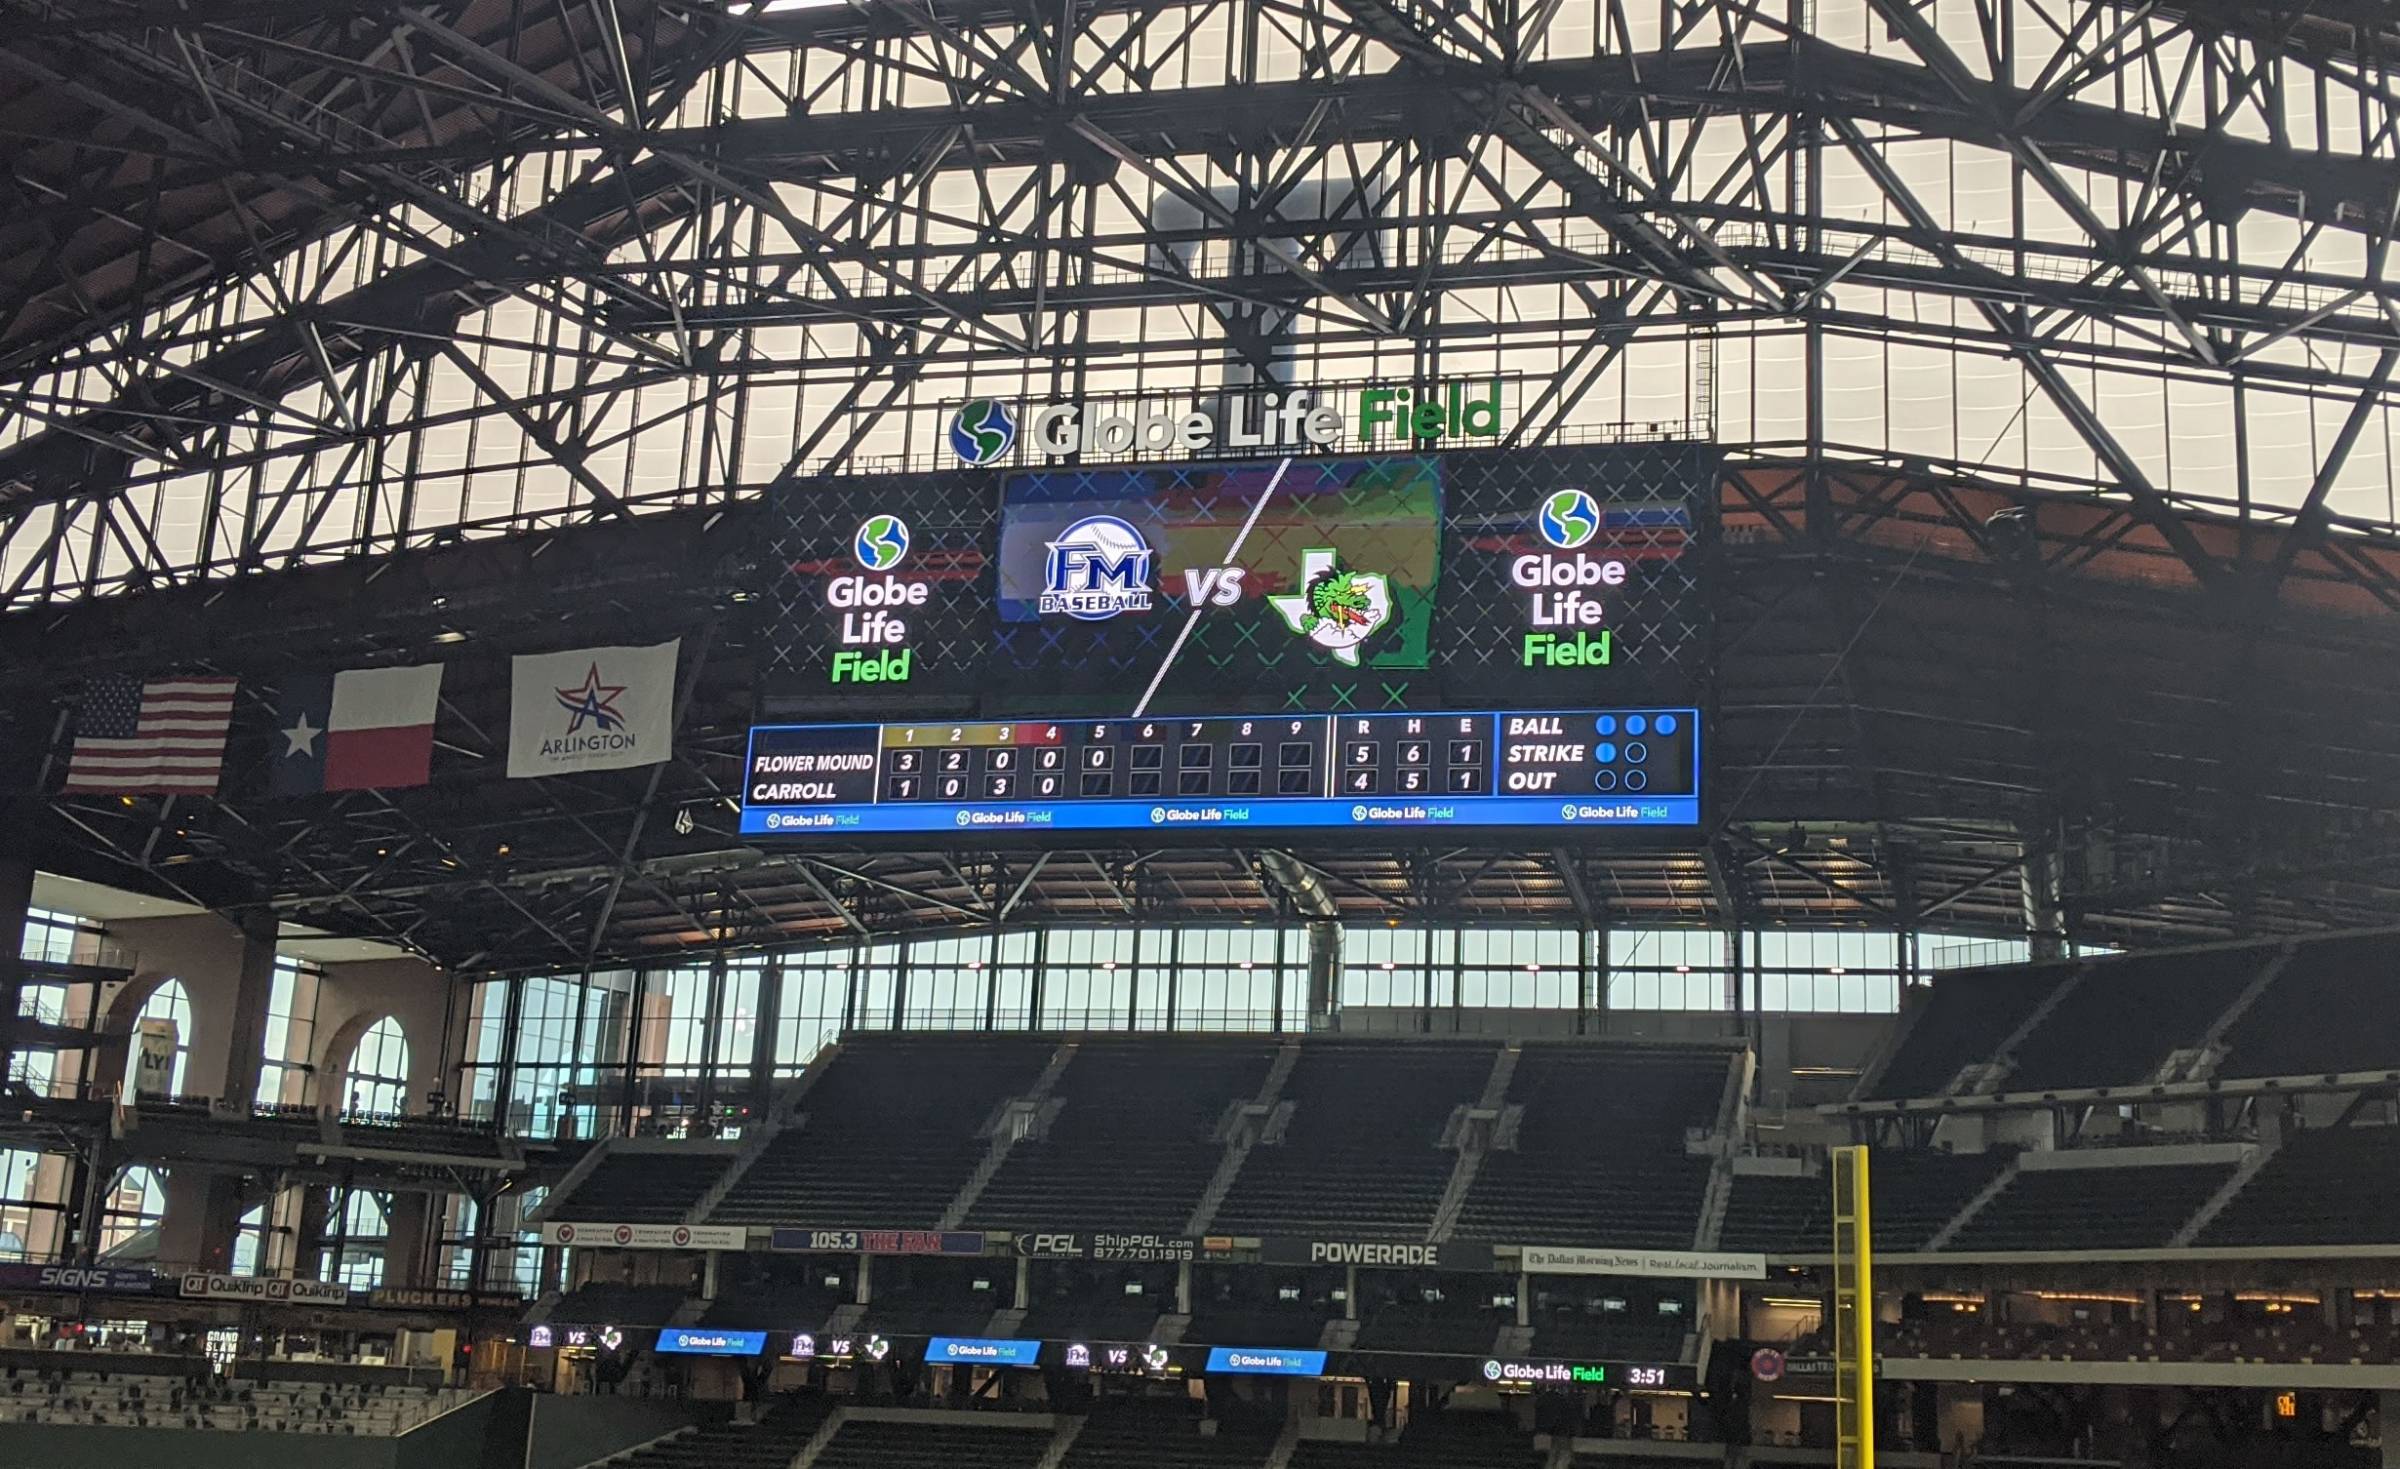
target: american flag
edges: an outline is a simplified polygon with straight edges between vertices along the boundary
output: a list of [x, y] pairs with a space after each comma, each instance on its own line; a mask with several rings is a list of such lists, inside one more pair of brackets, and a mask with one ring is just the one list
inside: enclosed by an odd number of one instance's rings
[[189, 677], [142, 680], [120, 674], [93, 678], [85, 688], [64, 789], [71, 793], [214, 795], [219, 785], [236, 684], [233, 678]]

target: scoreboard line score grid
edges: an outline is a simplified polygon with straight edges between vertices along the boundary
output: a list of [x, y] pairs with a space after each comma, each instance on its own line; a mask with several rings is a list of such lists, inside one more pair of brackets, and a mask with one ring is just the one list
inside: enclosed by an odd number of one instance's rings
[[741, 817], [743, 834], [805, 836], [974, 831], [990, 834], [1147, 830], [1456, 827], [1687, 827], [1699, 824], [1700, 715], [1692, 707], [1256, 715], [759, 726], [751, 730]]

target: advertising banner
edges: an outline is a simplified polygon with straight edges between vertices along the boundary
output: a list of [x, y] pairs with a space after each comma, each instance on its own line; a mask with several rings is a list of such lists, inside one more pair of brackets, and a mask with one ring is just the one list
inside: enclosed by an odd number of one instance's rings
[[1362, 1242], [1269, 1238], [1260, 1243], [1260, 1261], [1271, 1264], [1356, 1266], [1370, 1268], [1413, 1268], [1466, 1271], [1490, 1270], [1494, 1264], [1493, 1246], [1479, 1242], [1414, 1243]]
[[661, 1355], [755, 1356], [764, 1350], [767, 1333], [759, 1330], [714, 1330], [686, 1327], [669, 1327], [661, 1330], [654, 1349]]
[[1198, 1242], [1190, 1238], [1160, 1234], [1062, 1230], [1058, 1231], [1022, 1231], [1013, 1236], [1016, 1254], [1031, 1259], [1087, 1259], [1128, 1262], [1189, 1262], [1198, 1255]]
[[522, 1298], [514, 1292], [486, 1292], [479, 1295], [460, 1289], [438, 1288], [378, 1288], [369, 1293], [368, 1304], [375, 1308], [419, 1310], [461, 1310], [480, 1305], [488, 1307], [511, 1306], [520, 1303]]
[[969, 1364], [1019, 1366], [1029, 1367], [1037, 1365], [1041, 1344], [1038, 1340], [968, 1338], [937, 1336], [929, 1341], [925, 1358], [927, 1364]]
[[770, 1248], [779, 1251], [897, 1255], [983, 1255], [990, 1239], [983, 1231], [949, 1231], [914, 1229], [832, 1230], [778, 1225], [771, 1230]]
[[222, 1299], [301, 1304], [346, 1305], [351, 1301], [349, 1287], [331, 1282], [193, 1272], [182, 1275], [180, 1293], [185, 1299]]
[[540, 1232], [543, 1244], [630, 1249], [703, 1250], [740, 1250], [747, 1247], [747, 1229], [740, 1226], [712, 1226], [585, 1222], [546, 1223]]
[[141, 1019], [136, 1025], [135, 1074], [134, 1090], [136, 1097], [168, 1097], [174, 1092], [174, 1064], [179, 1043], [178, 1028], [171, 1019]]
[[1204, 1371], [1213, 1374], [1241, 1374], [1315, 1377], [1323, 1374], [1328, 1354], [1322, 1350], [1277, 1348], [1215, 1347], [1210, 1350]]
[[100, 1266], [85, 1267], [9, 1263], [0, 1265], [0, 1291], [151, 1293], [159, 1278], [148, 1268]]
[[1528, 1273], [1700, 1279], [1765, 1279], [1766, 1267], [1764, 1254], [1661, 1250], [1614, 1250], [1525, 1245], [1516, 1247], [1521, 1253], [1521, 1268]]

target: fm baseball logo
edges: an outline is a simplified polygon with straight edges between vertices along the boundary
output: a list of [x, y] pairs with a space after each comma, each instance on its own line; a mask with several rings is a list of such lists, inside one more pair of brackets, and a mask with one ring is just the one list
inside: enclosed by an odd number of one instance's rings
[[1598, 509], [1590, 494], [1580, 489], [1569, 489], [1553, 493], [1543, 503], [1538, 518], [1540, 533], [1549, 544], [1563, 550], [1577, 549], [1590, 541], [1600, 528], [1600, 517]]
[[897, 517], [887, 514], [876, 514], [863, 521], [854, 534], [853, 554], [860, 566], [871, 572], [887, 572], [898, 566], [910, 549], [911, 533], [906, 523]]
[[1015, 445], [1018, 429], [1015, 417], [1004, 403], [992, 399], [976, 399], [963, 404], [954, 414], [948, 432], [949, 443], [955, 455], [966, 465], [978, 467], [989, 465], [1004, 457]]
[[1145, 612], [1151, 609], [1150, 577], [1153, 552], [1136, 528], [1115, 516], [1095, 515], [1075, 522], [1048, 543], [1044, 587], [1036, 605], [1042, 614], [1063, 613], [1082, 621], [1101, 621], [1125, 612]]

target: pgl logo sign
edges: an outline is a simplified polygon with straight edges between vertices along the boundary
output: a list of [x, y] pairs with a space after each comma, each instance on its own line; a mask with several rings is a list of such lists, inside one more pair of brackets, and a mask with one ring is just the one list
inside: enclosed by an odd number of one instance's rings
[[1082, 621], [1102, 621], [1124, 612], [1148, 612], [1151, 607], [1150, 579], [1153, 551], [1135, 527], [1114, 516], [1096, 515], [1074, 522], [1047, 544], [1044, 588], [1036, 604], [1041, 614], [1063, 613]]
[[1029, 1233], [1016, 1236], [1017, 1253], [1028, 1258], [1080, 1258], [1084, 1253], [1079, 1236], [1073, 1233]]

